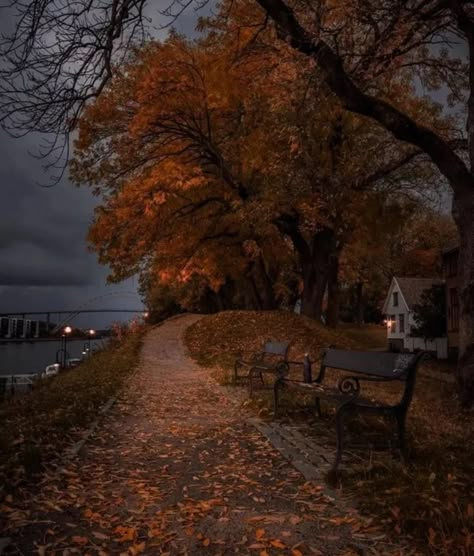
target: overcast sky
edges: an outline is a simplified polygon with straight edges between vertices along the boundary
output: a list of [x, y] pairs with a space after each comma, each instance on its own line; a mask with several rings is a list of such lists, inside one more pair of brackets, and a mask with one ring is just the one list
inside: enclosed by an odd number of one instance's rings
[[[74, 309], [88, 303], [90, 308], [142, 308], [142, 303], [137, 292], [137, 279], [130, 279], [120, 284], [106, 285], [106, 278], [109, 269], [98, 264], [95, 254], [88, 251], [85, 237], [98, 199], [92, 196], [87, 187], [76, 188], [66, 179], [51, 188], [40, 187], [37, 182], [48, 183], [48, 178], [42, 167], [43, 162], [34, 158], [28, 151], [36, 151], [40, 137], [30, 135], [22, 139], [13, 139], [0, 129], [0, 312], [57, 309]], [[193, 34], [197, 15], [191, 10], [183, 15], [176, 26], [181, 33]], [[104, 318], [92, 317], [78, 317], [75, 323], [81, 326], [103, 326], [118, 317], [110, 314]], [[7, 29], [9, 25], [2, 12], [0, 29]]]
[[[85, 237], [93, 215], [93, 208], [99, 199], [93, 197], [87, 187], [75, 188], [65, 179], [59, 184], [51, 188], [40, 187], [37, 183], [49, 181], [42, 171], [42, 163], [28, 154], [28, 150], [36, 150], [39, 138], [33, 135], [20, 140], [11, 138], [0, 130], [0, 312], [75, 308], [86, 305], [89, 300], [104, 296], [100, 300], [89, 303], [91, 308], [140, 308], [142, 304], [136, 291], [137, 281], [132, 279], [117, 285], [106, 285], [107, 269], [97, 263], [95, 254], [88, 252]], [[215, 3], [211, 1], [197, 14], [191, 9], [182, 15], [176, 25], [178, 31], [193, 36], [197, 15], [207, 15]], [[75, 321], [82, 326], [101, 326], [111, 318], [99, 321]], [[149, 4], [149, 15], [170, 0], [158, 0]], [[0, 30], [12, 27], [2, 10]], [[123, 297], [118, 296], [118, 292], [123, 292]]]

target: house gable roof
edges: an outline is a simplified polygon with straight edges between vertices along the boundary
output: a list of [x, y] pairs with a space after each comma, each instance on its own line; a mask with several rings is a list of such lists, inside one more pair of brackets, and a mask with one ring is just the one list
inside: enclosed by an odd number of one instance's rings
[[[382, 312], [387, 315], [388, 308], [394, 287], [398, 285], [395, 277], [393, 277], [383, 306]], [[406, 302], [403, 298], [403, 293], [401, 296], [401, 300], [404, 306], [406, 306]], [[410, 308], [406, 307], [406, 309]]]
[[394, 277], [399, 286], [400, 290], [409, 309], [412, 310], [414, 306], [420, 302], [422, 293], [427, 290], [436, 285], [443, 285], [443, 280], [436, 278], [421, 278], [399, 277]]

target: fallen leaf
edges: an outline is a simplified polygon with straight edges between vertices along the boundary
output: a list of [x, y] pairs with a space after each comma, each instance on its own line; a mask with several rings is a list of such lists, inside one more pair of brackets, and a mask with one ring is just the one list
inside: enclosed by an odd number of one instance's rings
[[90, 540], [86, 537], [80, 536], [73, 536], [72, 538], [72, 542], [76, 544], [83, 545], [87, 544], [89, 541]]
[[94, 537], [100, 540], [108, 540], [109, 538], [110, 537], [100, 532], [93, 531], [92, 534]]

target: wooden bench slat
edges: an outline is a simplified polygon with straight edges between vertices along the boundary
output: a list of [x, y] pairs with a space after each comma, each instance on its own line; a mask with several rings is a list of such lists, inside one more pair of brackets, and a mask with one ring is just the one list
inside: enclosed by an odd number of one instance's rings
[[406, 370], [414, 360], [417, 354], [403, 354], [382, 352], [349, 351], [329, 348], [324, 354], [321, 365], [327, 367], [389, 378], [393, 378], [396, 375], [400, 375], [404, 374]]

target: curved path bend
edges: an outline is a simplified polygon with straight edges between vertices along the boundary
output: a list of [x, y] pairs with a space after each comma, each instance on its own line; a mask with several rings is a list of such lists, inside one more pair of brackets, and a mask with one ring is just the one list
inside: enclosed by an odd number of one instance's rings
[[307, 556], [311, 555], [400, 554], [398, 548], [380, 544], [382, 537], [354, 512], [342, 512], [317, 481], [308, 482], [273, 446], [240, 409], [238, 398], [216, 383], [205, 368], [201, 368], [188, 357], [182, 340], [185, 329], [199, 317], [187, 316], [173, 319], [150, 331], [144, 341], [139, 367], [115, 405], [89, 439], [80, 453], [61, 470], [45, 476], [38, 494], [22, 517], [12, 518], [11, 529], [3, 534], [12, 538], [10, 554], [98, 554], [227, 555], [234, 554]]

